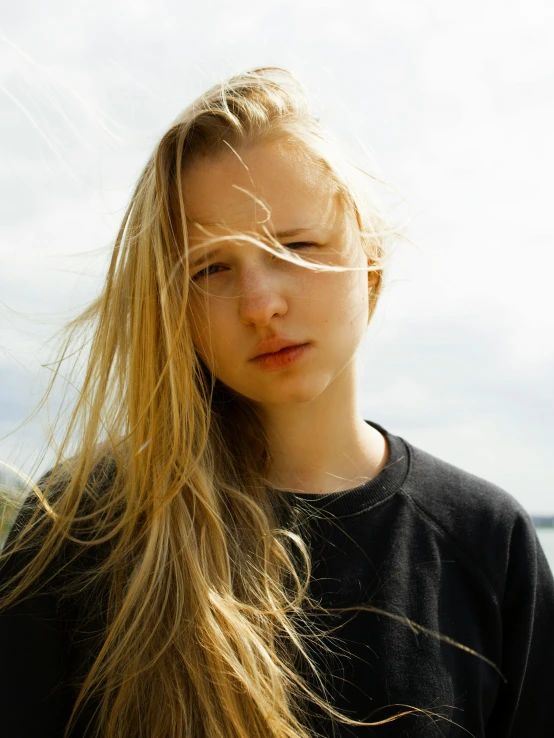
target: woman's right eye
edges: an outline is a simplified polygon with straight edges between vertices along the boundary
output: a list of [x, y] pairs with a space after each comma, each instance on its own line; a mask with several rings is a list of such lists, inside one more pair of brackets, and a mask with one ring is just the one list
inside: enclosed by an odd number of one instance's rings
[[[223, 265], [219, 264], [212, 264], [197, 272], [191, 277], [192, 281], [198, 281], [218, 273], [227, 268]], [[312, 242], [292, 242], [284, 245], [285, 248], [293, 250], [298, 250], [304, 247], [309, 247], [317, 245]]]
[[213, 270], [221, 269], [225, 268], [222, 265], [212, 264], [193, 275], [191, 279], [194, 281], [210, 276], [218, 272]]

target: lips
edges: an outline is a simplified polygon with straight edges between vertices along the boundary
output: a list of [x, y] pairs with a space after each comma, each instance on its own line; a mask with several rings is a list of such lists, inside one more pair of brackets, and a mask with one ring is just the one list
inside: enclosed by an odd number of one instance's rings
[[274, 352], [261, 354], [250, 360], [257, 368], [265, 371], [274, 372], [287, 369], [300, 362], [310, 349], [309, 343], [291, 345]]
[[265, 339], [258, 344], [253, 355], [250, 360], [253, 360], [265, 355], [275, 353], [287, 348], [303, 345], [305, 342], [295, 340], [279, 336], [275, 336], [268, 339]]

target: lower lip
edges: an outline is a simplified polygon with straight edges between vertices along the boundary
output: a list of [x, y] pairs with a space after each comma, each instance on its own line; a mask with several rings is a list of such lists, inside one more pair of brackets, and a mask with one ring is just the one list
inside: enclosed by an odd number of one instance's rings
[[264, 370], [274, 371], [288, 367], [297, 362], [306, 352], [308, 348], [308, 344], [304, 344], [285, 348], [273, 353], [264, 354], [253, 359], [251, 361]]

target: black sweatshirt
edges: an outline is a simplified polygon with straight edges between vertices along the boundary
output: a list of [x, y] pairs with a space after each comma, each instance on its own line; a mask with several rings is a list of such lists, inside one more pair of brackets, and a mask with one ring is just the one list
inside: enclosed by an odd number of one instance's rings
[[[378, 476], [364, 485], [344, 492], [318, 495], [289, 493], [291, 515], [298, 509], [311, 511], [310, 520], [303, 524], [314, 562], [311, 595], [326, 608], [368, 605], [399, 617], [364, 610], [319, 617], [319, 624], [333, 628], [333, 633], [309, 647], [325, 685], [330, 703], [354, 719], [379, 721], [402, 711], [408, 706], [433, 713], [433, 718], [420, 712], [377, 727], [332, 726], [316, 706], [309, 704], [313, 728], [325, 736], [395, 738], [554, 738], [554, 581], [529, 516], [508, 493], [417, 448], [372, 422], [387, 437], [391, 456]], [[86, 614], [84, 604], [76, 604], [70, 618], [54, 593], [45, 591], [0, 616], [0, 735], [9, 738], [61, 738], [74, 698], [76, 675], [88, 657], [86, 640], [77, 636], [79, 618]], [[457, 641], [495, 664], [503, 676], [482, 658], [409, 625], [406, 618], [429, 630]], [[317, 685], [307, 668], [298, 664], [313, 685]], [[11, 557], [6, 569], [18, 566]]]

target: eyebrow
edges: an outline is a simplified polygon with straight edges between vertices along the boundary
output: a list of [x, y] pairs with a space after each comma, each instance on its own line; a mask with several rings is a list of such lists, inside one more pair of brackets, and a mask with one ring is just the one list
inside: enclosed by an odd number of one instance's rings
[[[317, 226], [311, 226], [307, 227], [295, 228], [276, 232], [273, 237], [277, 239], [289, 238], [314, 229]], [[190, 268], [194, 268], [199, 265], [213, 258], [222, 248], [215, 248], [205, 253], [197, 259], [189, 263]], [[216, 225], [215, 223], [209, 225]]]

